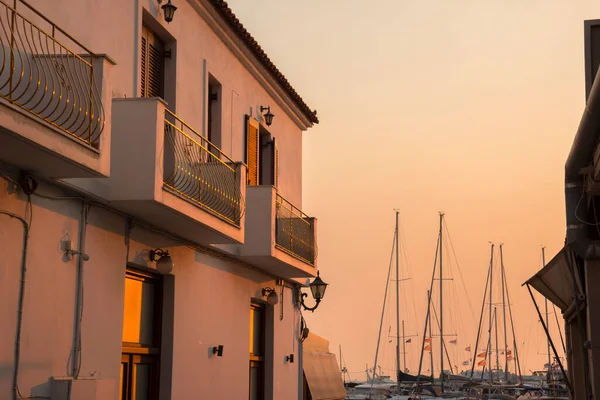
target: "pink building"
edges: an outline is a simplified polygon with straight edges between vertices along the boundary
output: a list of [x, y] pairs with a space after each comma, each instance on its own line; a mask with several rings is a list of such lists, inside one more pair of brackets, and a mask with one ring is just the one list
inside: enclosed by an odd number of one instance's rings
[[[301, 287], [317, 275], [317, 221], [302, 212], [302, 133], [319, 120], [222, 0], [74, 1], [73, 0], [0, 2], [0, 42], [2, 46], [0, 77], [0, 318], [3, 335], [0, 341], [0, 399], [33, 398], [85, 400], [124, 399], [290, 399], [303, 397]], [[169, 23], [172, 6], [178, 7]]]

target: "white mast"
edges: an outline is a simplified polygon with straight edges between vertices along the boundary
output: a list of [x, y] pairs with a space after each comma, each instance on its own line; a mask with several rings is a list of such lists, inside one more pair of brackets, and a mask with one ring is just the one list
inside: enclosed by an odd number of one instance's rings
[[400, 322], [399, 299], [399, 279], [400, 281], [399, 272], [399, 211], [396, 211], [396, 236], [395, 240], [396, 254], [395, 253], [396, 259], [396, 334], [396, 358], [397, 372], [396, 370], [397, 383], [399, 384], [401, 380], [400, 373], [401, 369], [400, 360]]
[[442, 272], [443, 264], [443, 221], [444, 213], [440, 212], [440, 226], [439, 235], [440, 239], [439, 246], [439, 268], [440, 290], [440, 354], [440, 358], [441, 388], [441, 392], [444, 393], [444, 349], [443, 326], [443, 276]]

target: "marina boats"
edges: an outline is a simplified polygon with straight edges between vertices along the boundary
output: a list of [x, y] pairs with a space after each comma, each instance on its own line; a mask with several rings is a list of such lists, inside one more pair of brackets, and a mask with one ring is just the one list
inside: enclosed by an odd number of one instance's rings
[[[503, 244], [499, 245], [497, 267], [494, 262], [495, 245], [491, 243], [489, 264], [481, 307], [474, 354], [463, 366], [470, 365], [470, 371], [455, 372], [449, 356], [448, 343], [456, 344], [456, 339], [446, 340], [450, 336], [457, 336], [444, 332], [444, 309], [450, 306], [444, 300], [443, 284], [447, 278], [443, 275], [444, 261], [444, 213], [439, 212], [439, 229], [435, 260], [429, 289], [427, 293], [427, 309], [423, 331], [418, 369], [416, 376], [401, 371], [400, 353], [406, 342], [401, 336], [399, 304], [399, 247], [398, 212], [396, 212], [395, 248], [396, 258], [396, 336], [396, 382], [388, 377], [377, 376], [375, 367], [372, 379], [348, 391], [347, 400], [378, 399], [408, 400], [425, 399], [431, 400], [452, 398], [459, 399], [564, 399], [568, 392], [561, 381], [560, 375], [550, 368], [542, 373], [534, 373], [532, 381], [522, 376], [512, 311], [503, 258]], [[435, 336], [439, 339], [439, 375], [435, 376], [432, 343]], [[436, 281], [439, 285], [437, 313], [434, 306], [432, 295]], [[374, 364], [377, 365], [383, 322], [383, 310]], [[383, 305], [385, 309], [392, 267], [390, 262]], [[422, 374], [426, 354], [428, 354], [430, 367], [427, 371], [429, 375]], [[438, 335], [434, 335], [434, 324]], [[494, 289], [494, 283], [500, 287]], [[403, 363], [406, 369], [406, 358]], [[476, 372], [476, 367], [482, 368]]]

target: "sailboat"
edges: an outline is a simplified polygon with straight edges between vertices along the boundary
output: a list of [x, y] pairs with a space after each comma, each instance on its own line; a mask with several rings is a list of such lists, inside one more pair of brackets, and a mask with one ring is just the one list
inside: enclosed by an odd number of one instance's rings
[[[398, 396], [402, 393], [409, 394], [403, 385], [408, 384], [412, 384], [417, 381], [417, 377], [408, 374], [402, 370], [402, 361], [404, 361], [404, 368], [407, 369], [406, 354], [406, 336], [404, 328], [404, 322], [401, 318], [400, 313], [400, 267], [400, 241], [399, 218], [399, 211], [396, 211], [396, 223], [392, 253], [395, 257], [395, 263], [390, 262], [386, 284], [385, 293], [379, 329], [379, 333], [373, 365], [377, 367], [383, 326], [384, 315], [386, 307], [389, 284], [393, 266], [395, 266], [395, 298], [396, 302], [395, 315], [396, 332], [394, 337], [395, 341], [395, 352], [396, 368], [395, 381], [391, 380], [390, 377], [376, 374], [376, 368], [373, 368], [373, 376], [369, 375], [367, 383], [358, 387], [359, 391], [363, 389], [368, 392], [367, 398], [376, 398], [381, 395], [382, 389], [388, 389], [389, 393], [387, 395], [394, 393]], [[349, 398], [353, 398], [359, 394], [355, 390]], [[395, 397], [393, 398], [404, 399], [409, 397]], [[403, 360], [401, 358], [401, 353], [405, 354]], [[424, 379], [430, 379], [427, 377], [422, 377]]]

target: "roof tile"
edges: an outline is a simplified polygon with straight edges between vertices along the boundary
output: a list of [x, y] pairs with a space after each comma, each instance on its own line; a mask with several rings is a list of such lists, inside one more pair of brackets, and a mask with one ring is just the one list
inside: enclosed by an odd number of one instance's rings
[[319, 122], [316, 110], [311, 110], [285, 77], [274, 64], [267, 55], [259, 44], [247, 30], [235, 15], [225, 0], [209, 0], [234, 31], [246, 44], [258, 59], [273, 76], [311, 122], [316, 124]]

